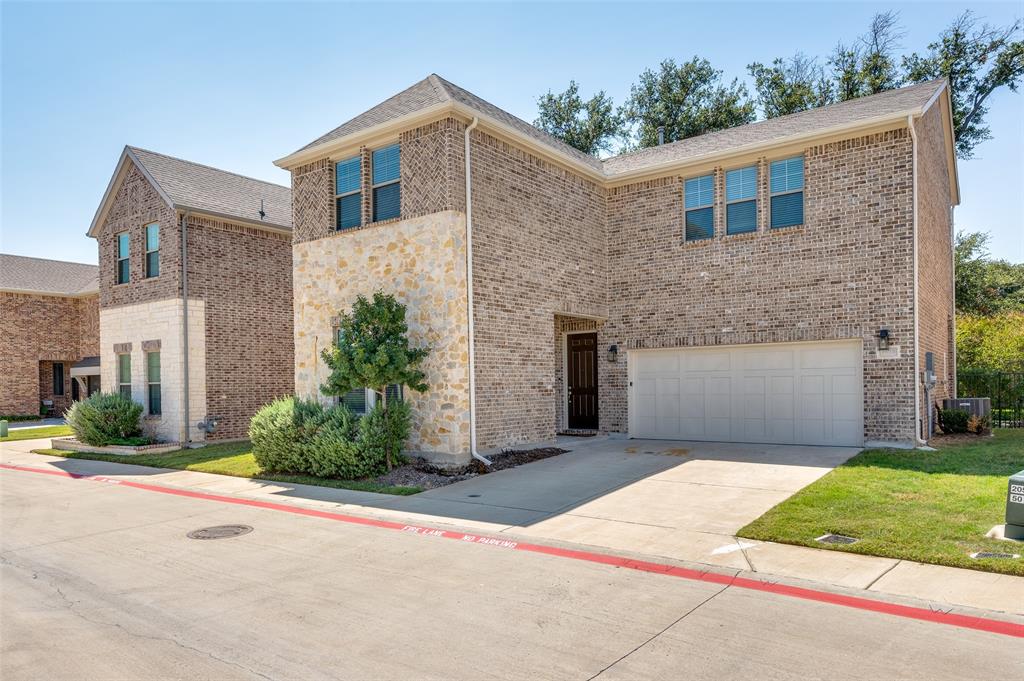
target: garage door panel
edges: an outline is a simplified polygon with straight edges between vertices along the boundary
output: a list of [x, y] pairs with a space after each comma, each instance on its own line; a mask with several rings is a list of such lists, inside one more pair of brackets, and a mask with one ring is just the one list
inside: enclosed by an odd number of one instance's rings
[[682, 370], [689, 372], [696, 371], [701, 372], [730, 371], [732, 367], [732, 358], [730, 352], [726, 351], [722, 351], [692, 350], [683, 355], [681, 361]]
[[859, 341], [847, 343], [809, 343], [773, 346], [736, 346], [726, 349], [683, 348], [674, 351], [638, 352], [629, 355], [638, 379], [631, 408], [634, 436], [707, 440], [842, 445], [860, 445], [863, 435], [863, 396], [861, 372], [861, 345]]

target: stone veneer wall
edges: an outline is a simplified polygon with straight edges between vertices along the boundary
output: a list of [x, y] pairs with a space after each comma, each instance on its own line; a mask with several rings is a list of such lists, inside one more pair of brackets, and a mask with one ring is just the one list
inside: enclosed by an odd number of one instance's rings
[[[772, 231], [767, 225], [768, 159], [759, 161], [759, 224], [757, 233], [725, 236], [720, 169], [717, 196], [715, 237], [704, 241], [683, 243], [683, 177], [668, 178], [611, 189], [609, 196], [609, 319], [599, 332], [599, 347], [615, 343], [626, 352], [626, 361], [603, 364], [600, 379], [602, 428], [615, 431], [627, 430], [627, 373], [629, 349], [847, 339], [864, 341], [865, 440], [909, 441], [913, 438], [914, 378], [912, 187], [912, 149], [907, 128], [805, 148], [805, 225]], [[898, 359], [884, 359], [877, 356], [875, 335], [884, 325], [902, 349]]]
[[413, 410], [413, 428], [409, 443], [411, 451], [448, 453], [469, 460], [468, 335], [466, 276], [465, 219], [461, 213], [447, 211], [375, 225], [293, 245], [294, 276], [295, 394], [304, 397], [321, 397], [319, 389], [329, 373], [319, 353], [333, 342], [334, 319], [342, 310], [348, 310], [358, 294], [369, 297], [378, 290], [393, 294], [407, 306], [407, 319], [412, 345], [429, 345], [432, 350], [424, 365], [429, 390], [422, 395], [406, 389], [406, 398]]
[[[918, 288], [920, 370], [924, 372], [926, 352], [933, 352], [937, 382], [930, 396], [931, 405], [940, 404], [944, 398], [954, 397], [955, 373], [953, 302], [954, 298], [952, 252], [952, 224], [948, 162], [943, 135], [942, 113], [938, 105], [933, 107], [917, 120], [915, 128], [918, 136]], [[928, 405], [919, 382], [918, 389], [922, 391], [920, 403], [922, 423], [927, 423]]]
[[[163, 441], [184, 441], [183, 389], [184, 363], [182, 329], [182, 301], [178, 298], [100, 309], [100, 329], [101, 386], [104, 392], [118, 391], [117, 353], [126, 350], [131, 356], [132, 384], [132, 399], [147, 406], [146, 350], [157, 342], [161, 355], [161, 415], [153, 416], [144, 411], [143, 426], [147, 434]], [[204, 441], [204, 434], [195, 424], [205, 418], [207, 398], [206, 375], [207, 371], [206, 312], [204, 300], [189, 298], [189, 377], [190, 385], [189, 418], [192, 441]]]
[[[55, 411], [60, 414], [70, 405], [72, 392], [70, 372], [71, 364], [85, 357], [98, 355], [98, 295], [76, 297], [0, 292], [0, 318], [2, 325], [0, 342], [0, 415], [34, 415], [39, 413], [41, 399], [53, 399]], [[65, 363], [65, 392], [62, 397], [52, 394], [52, 365], [53, 361]]]

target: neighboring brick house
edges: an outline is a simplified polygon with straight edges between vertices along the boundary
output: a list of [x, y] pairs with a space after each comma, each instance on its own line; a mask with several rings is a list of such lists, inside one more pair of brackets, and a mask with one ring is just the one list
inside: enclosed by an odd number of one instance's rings
[[[103, 389], [120, 390], [144, 405], [144, 429], [161, 440], [189, 442], [245, 438], [251, 416], [272, 398], [293, 393], [291, 224], [290, 193], [288, 188], [141, 149], [125, 147], [89, 231], [99, 246], [99, 329]], [[217, 420], [212, 432], [200, 427]], [[189, 400], [186, 405], [186, 362]], [[183, 226], [188, 236], [182, 249]]]
[[97, 266], [93, 265], [4, 254], [0, 254], [0, 416], [26, 416], [49, 412], [58, 417], [76, 400], [100, 389], [98, 370], [99, 339]]
[[[384, 289], [408, 303], [412, 340], [434, 349], [426, 363], [430, 392], [408, 395], [415, 418], [411, 449], [466, 459], [471, 453], [474, 422], [477, 451], [548, 440], [561, 431], [594, 430], [649, 438], [850, 445], [878, 442], [913, 444], [928, 436], [923, 374], [928, 360], [937, 380], [926, 399], [935, 402], [954, 391], [952, 207], [959, 203], [948, 91], [944, 80], [927, 83], [601, 160], [581, 153], [434, 74], [277, 162], [292, 172], [296, 392], [316, 396], [327, 371], [318, 353], [332, 339], [332, 318], [359, 294]], [[465, 146], [471, 148], [468, 182]]]

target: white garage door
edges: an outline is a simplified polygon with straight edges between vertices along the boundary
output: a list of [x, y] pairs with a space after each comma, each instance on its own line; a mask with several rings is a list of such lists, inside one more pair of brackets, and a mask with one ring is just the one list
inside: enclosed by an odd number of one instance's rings
[[863, 436], [863, 398], [861, 341], [756, 345], [631, 351], [628, 358], [630, 376], [629, 435], [642, 438], [827, 445], [862, 445]]

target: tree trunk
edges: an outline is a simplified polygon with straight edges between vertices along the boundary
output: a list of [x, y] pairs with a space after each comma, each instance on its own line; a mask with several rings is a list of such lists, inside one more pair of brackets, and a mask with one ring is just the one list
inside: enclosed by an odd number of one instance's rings
[[384, 386], [379, 392], [381, 396], [383, 405], [383, 414], [386, 437], [385, 443], [386, 449], [386, 461], [388, 472], [393, 469], [392, 451], [391, 434], [388, 416], [388, 407], [387, 386]]

